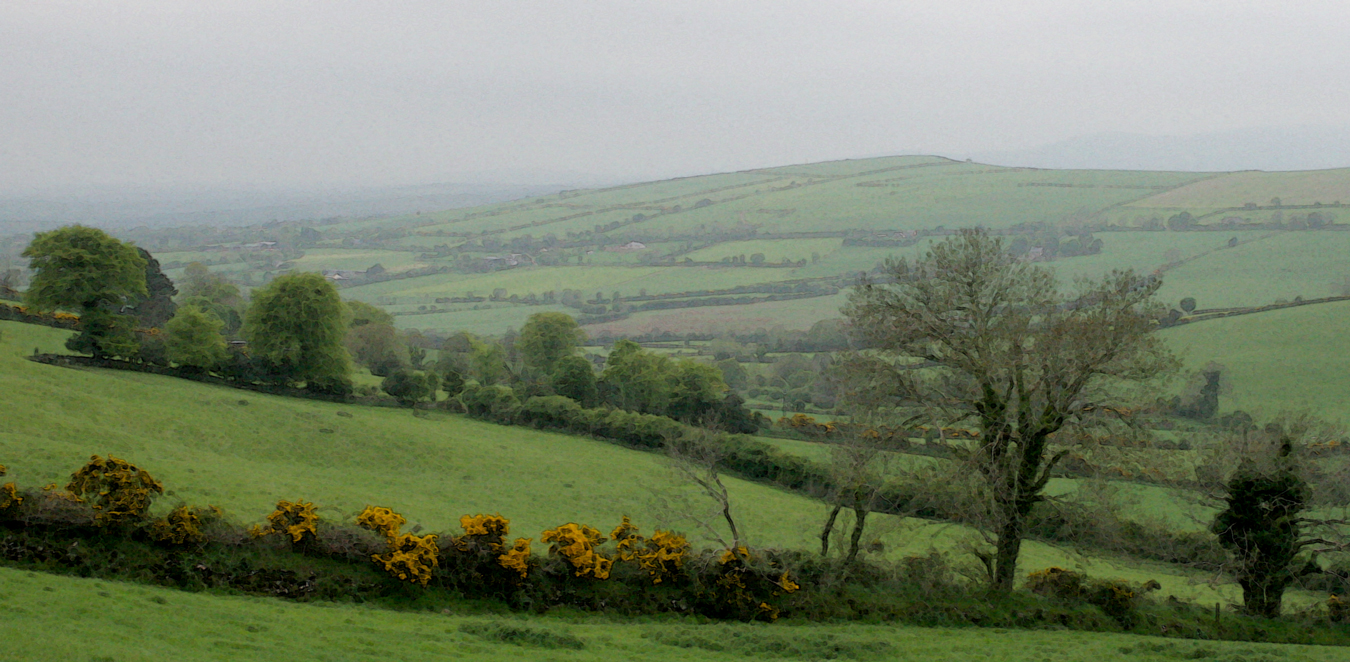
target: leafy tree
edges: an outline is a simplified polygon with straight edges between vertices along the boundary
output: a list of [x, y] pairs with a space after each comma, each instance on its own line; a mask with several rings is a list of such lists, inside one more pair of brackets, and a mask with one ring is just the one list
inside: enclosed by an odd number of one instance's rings
[[244, 330], [252, 354], [276, 381], [306, 382], [308, 387], [317, 390], [339, 389], [350, 382], [351, 362], [343, 343], [345, 333], [344, 306], [333, 285], [317, 273], [293, 273], [279, 276], [266, 286], [254, 291], [252, 302], [247, 312]]
[[214, 303], [220, 303], [231, 306], [237, 306], [243, 301], [238, 287], [228, 281], [218, 274], [211, 273], [208, 267], [199, 262], [191, 262], [185, 268], [184, 277], [181, 290], [181, 294], [185, 297], [203, 297]]
[[343, 343], [356, 362], [368, 368], [373, 375], [386, 376], [407, 366], [407, 347], [395, 328], [389, 323], [372, 322], [361, 325], [349, 327]]
[[441, 387], [446, 393], [448, 398], [454, 398], [460, 394], [465, 388], [465, 381], [461, 372], [451, 367], [445, 371], [441, 378]]
[[690, 360], [686, 359], [674, 362], [673, 369], [669, 370], [670, 394], [664, 415], [689, 422], [697, 422], [711, 414], [721, 406], [726, 387], [723, 381], [721, 373], [716, 367]]
[[746, 388], [749, 377], [745, 368], [734, 358], [730, 358], [717, 361], [716, 366], [721, 372], [723, 381], [725, 382], [728, 388], [739, 390]]
[[403, 370], [399, 370], [384, 378], [381, 385], [383, 391], [407, 406], [413, 406], [418, 402], [434, 400], [439, 383], [437, 376], [433, 373], [416, 372]]
[[585, 335], [572, 316], [559, 312], [545, 312], [531, 315], [522, 328], [515, 345], [525, 363], [546, 373], [552, 373], [558, 361], [565, 357], [572, 355], [585, 339]]
[[138, 318], [141, 328], [162, 328], [168, 320], [174, 316], [176, 308], [172, 298], [178, 294], [173, 282], [161, 271], [159, 262], [144, 248], [135, 247], [138, 254], [146, 263], [144, 274], [147, 292], [147, 296], [136, 304], [130, 312]]
[[469, 358], [472, 374], [480, 385], [487, 385], [496, 384], [510, 380], [511, 372], [506, 360], [507, 355], [506, 348], [497, 342], [472, 339], [473, 347]]
[[764, 264], [766, 258], [763, 253], [755, 253], [750, 256], [750, 262], [756, 266]]
[[[1099, 281], [1082, 283], [1079, 294], [1065, 297], [1051, 270], [1011, 257], [1000, 239], [980, 229], [963, 231], [932, 247], [921, 261], [887, 261], [883, 273], [890, 285], [862, 279], [844, 310], [854, 329], [871, 349], [851, 361], [874, 376], [870, 386], [876, 398], [916, 411], [942, 425], [977, 425], [978, 443], [957, 449], [971, 464], [974, 490], [988, 518], [981, 527], [995, 550], [980, 553], [994, 589], [1004, 593], [1012, 588], [1026, 524], [1065, 449], [1051, 453], [1056, 434], [1067, 425], [1082, 429], [1095, 410], [1085, 403], [1109, 404], [1120, 399], [1118, 383], [1151, 378], [1175, 367], [1175, 360], [1153, 330], [1158, 306], [1153, 302], [1160, 280], [1117, 271]], [[916, 362], [931, 367], [911, 369]]]
[[220, 332], [224, 325], [220, 319], [210, 312], [195, 306], [185, 306], [178, 309], [174, 316], [165, 326], [165, 335], [166, 355], [168, 360], [183, 366], [200, 370], [210, 370], [222, 364], [227, 358], [226, 342]]
[[26, 297], [27, 304], [35, 310], [46, 311], [61, 308], [78, 311], [81, 317], [80, 334], [67, 342], [67, 347], [74, 351], [88, 352], [97, 357], [135, 355], [137, 345], [134, 335], [134, 321], [121, 313], [122, 308], [147, 295], [145, 273], [147, 265], [134, 246], [120, 241], [97, 229], [76, 225], [37, 234], [21, 255], [30, 259], [30, 267], [34, 272]]
[[601, 383], [607, 401], [614, 406], [626, 410], [660, 415], [665, 412], [670, 398], [670, 385], [667, 378], [671, 369], [669, 360], [641, 349], [638, 344], [627, 340], [620, 340], [613, 346], [601, 377]]
[[586, 407], [594, 406], [598, 395], [596, 375], [590, 362], [582, 357], [573, 355], [564, 357], [557, 362], [552, 379], [553, 388], [558, 394], [572, 399]]
[[393, 315], [378, 307], [361, 301], [352, 300], [345, 303], [350, 318], [349, 326], [353, 328], [364, 326], [370, 324], [384, 324], [392, 326], [394, 322]]
[[1197, 304], [1196, 299], [1192, 297], [1185, 297], [1179, 303], [1181, 310], [1188, 314], [1193, 312], [1196, 308]]
[[1292, 456], [1292, 446], [1289, 437], [1283, 437], [1274, 453], [1249, 454], [1225, 484], [1226, 508], [1216, 516], [1211, 528], [1234, 561], [1233, 572], [1243, 590], [1244, 607], [1249, 614], [1272, 618], [1280, 615], [1284, 590], [1300, 575], [1315, 571], [1316, 563], [1298, 564], [1296, 560], [1305, 547], [1319, 541], [1303, 540], [1301, 515], [1309, 502], [1311, 491]]

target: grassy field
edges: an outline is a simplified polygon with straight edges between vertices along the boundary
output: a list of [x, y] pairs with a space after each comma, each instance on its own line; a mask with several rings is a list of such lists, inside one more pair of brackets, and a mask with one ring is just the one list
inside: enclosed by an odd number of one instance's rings
[[[1345, 650], [1332, 647], [1181, 640], [1102, 633], [971, 628], [952, 629], [854, 624], [815, 624], [787, 621], [774, 624], [708, 624], [680, 618], [620, 623], [593, 616], [525, 616], [385, 611], [356, 605], [324, 603], [300, 604], [280, 600], [190, 593], [116, 582], [55, 576], [0, 568], [0, 594], [6, 601], [6, 617], [0, 621], [0, 659], [27, 662], [103, 660], [122, 662], [271, 660], [370, 661], [426, 659], [529, 659], [575, 661], [658, 659], [676, 662], [714, 662], [751, 659], [806, 660], [828, 659], [1029, 662], [1091, 662], [1112, 659], [1144, 662], [1170, 660], [1329, 662], [1344, 658]], [[514, 635], [522, 643], [506, 643]], [[32, 636], [59, 632], [62, 636]]]
[[[430, 531], [455, 531], [461, 514], [498, 512], [512, 520], [512, 534], [537, 538], [540, 531], [572, 520], [607, 528], [629, 514], [640, 527], [676, 527], [708, 547], [714, 544], [689, 518], [706, 516], [709, 504], [689, 492], [660, 456], [585, 438], [489, 424], [457, 416], [413, 417], [407, 410], [357, 407], [265, 395], [138, 373], [60, 368], [33, 363], [20, 358], [34, 349], [58, 350], [65, 332], [0, 321], [0, 390], [8, 394], [9, 413], [0, 426], [0, 460], [20, 485], [60, 484], [92, 454], [113, 454], [136, 461], [165, 483], [166, 494], [155, 507], [165, 511], [175, 503], [219, 505], [242, 522], [260, 521], [278, 499], [305, 499], [319, 504], [323, 518], [350, 518], [367, 504], [389, 506]], [[813, 549], [827, 508], [820, 502], [766, 486], [728, 479], [739, 521], [752, 546]], [[1032, 541], [1024, 546], [1023, 572], [1055, 565], [1142, 582], [1156, 578], [1170, 595], [1207, 602], [1237, 599], [1236, 586], [1205, 584], [1206, 578], [1163, 565], [1086, 556]], [[875, 518], [865, 539], [881, 541], [887, 557], [895, 558], [933, 548], [957, 551], [974, 540], [974, 533], [960, 526], [884, 516]]]
[[1350, 302], [1336, 302], [1304, 306], [1185, 325], [1162, 331], [1169, 343], [1183, 358], [1190, 369], [1196, 369], [1213, 360], [1227, 367], [1233, 391], [1220, 399], [1221, 411], [1241, 409], [1259, 418], [1270, 416], [1283, 409], [1296, 410], [1309, 409], [1327, 417], [1350, 424], [1350, 404], [1343, 395], [1350, 382]]
[[[901, 156], [797, 165], [558, 193], [476, 207], [322, 224], [320, 247], [308, 247], [292, 267], [300, 270], [365, 269], [377, 262], [393, 273], [427, 264], [443, 265], [509, 253], [542, 256], [540, 240], [547, 237], [571, 258], [565, 266], [520, 268], [484, 274], [441, 274], [347, 289], [344, 295], [388, 306], [431, 305], [435, 299], [502, 288], [519, 295], [565, 290], [658, 294], [823, 277], [852, 277], [892, 256], [919, 257], [933, 239], [908, 247], [843, 246], [844, 237], [912, 231], [940, 232], [970, 226], [1056, 234], [1063, 240], [1085, 228], [1095, 228], [1104, 245], [1100, 255], [1056, 259], [1052, 264], [1066, 282], [1124, 267], [1149, 272], [1178, 259], [1196, 258], [1167, 271], [1166, 301], [1195, 296], [1203, 307], [1261, 305], [1282, 298], [1325, 296], [1347, 276], [1339, 259], [1350, 232], [1288, 232], [1262, 240], [1273, 231], [1132, 232], [1143, 227], [1164, 227], [1170, 216], [1187, 210], [1212, 229], [1231, 217], [1261, 223], [1307, 215], [1317, 202], [1322, 216], [1350, 220], [1339, 203], [1350, 202], [1350, 169], [1300, 172], [1177, 173], [1173, 172], [1058, 170], [1000, 167], [927, 156]], [[726, 328], [802, 328], [838, 313], [821, 307], [737, 307], [635, 316], [607, 329], [703, 331], [710, 321], [749, 317]], [[763, 254], [768, 263], [808, 260], [802, 268], [693, 269], [647, 266], [642, 259], [675, 254], [681, 260], [685, 246], [704, 246], [687, 254], [691, 260], [715, 262], [730, 256]], [[480, 322], [470, 315], [444, 314], [420, 319], [413, 327], [448, 333], [462, 328], [497, 334], [523, 316], [493, 311]], [[258, 267], [239, 260], [212, 269], [251, 286], [266, 282]], [[230, 251], [162, 252], [159, 259], [169, 262], [245, 255], [238, 246]], [[439, 245], [457, 247], [473, 241], [464, 253], [423, 261], [417, 255]], [[619, 254], [601, 248], [641, 240], [649, 250]], [[831, 237], [785, 238], [782, 233], [836, 233]], [[253, 240], [265, 240], [271, 230], [259, 227]], [[1225, 247], [1232, 236], [1242, 243], [1235, 249]], [[360, 249], [336, 247], [357, 240]], [[575, 265], [579, 253], [588, 264]]]

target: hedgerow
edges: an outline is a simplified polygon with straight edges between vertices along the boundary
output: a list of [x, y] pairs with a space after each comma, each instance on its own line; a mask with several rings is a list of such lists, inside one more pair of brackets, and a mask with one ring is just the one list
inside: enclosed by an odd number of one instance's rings
[[[301, 600], [328, 599], [428, 605], [457, 599], [496, 600], [514, 609], [542, 611], [561, 606], [626, 614], [685, 613], [720, 619], [771, 621], [791, 615], [814, 619], [881, 619], [934, 625], [1069, 626], [1085, 629], [1151, 631], [1157, 608], [1143, 597], [1155, 584], [1139, 586], [1112, 580], [1092, 580], [1058, 568], [1032, 574], [1029, 591], [992, 601], [976, 587], [954, 579], [944, 557], [936, 552], [890, 564], [866, 560], [851, 565], [805, 553], [746, 548], [694, 550], [682, 533], [658, 530], [646, 537], [627, 516], [606, 536], [594, 526], [573, 522], [542, 532], [541, 541], [552, 544], [549, 556], [533, 555], [528, 537], [509, 543], [510, 521], [497, 514], [464, 515], [461, 535], [403, 533], [407, 518], [385, 507], [369, 506], [349, 521], [321, 521], [313, 502], [281, 500], [265, 526], [253, 526], [251, 535], [216, 508], [179, 505], [154, 520], [134, 509], [95, 508], [99, 503], [53, 485], [38, 489], [0, 491], [10, 501], [0, 509], [0, 563], [73, 574], [154, 582], [193, 590], [222, 589]], [[1342, 598], [1333, 598], [1314, 611], [1281, 621], [1211, 623], [1180, 610], [1166, 615], [1209, 637], [1244, 638], [1261, 637], [1310, 643], [1307, 619], [1329, 624], [1348, 618]], [[121, 460], [94, 464], [139, 476], [144, 471]], [[112, 527], [104, 522], [108, 511], [141, 513]], [[1316, 630], [1323, 643], [1344, 643], [1335, 629]], [[88, 482], [108, 474], [85, 467], [75, 473]], [[146, 490], [151, 478], [131, 482]]]

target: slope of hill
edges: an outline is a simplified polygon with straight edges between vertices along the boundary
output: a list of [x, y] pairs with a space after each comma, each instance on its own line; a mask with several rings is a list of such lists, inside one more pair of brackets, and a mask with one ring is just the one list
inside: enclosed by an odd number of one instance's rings
[[[418, 419], [402, 409], [358, 407], [265, 395], [140, 373], [60, 368], [23, 360], [24, 353], [58, 350], [67, 332], [0, 321], [0, 386], [10, 413], [0, 425], [0, 461], [19, 485], [64, 484], [71, 472], [94, 454], [112, 454], [136, 461], [165, 483], [166, 492], [155, 508], [165, 511], [176, 503], [218, 505], [243, 522], [260, 521], [280, 498], [317, 502], [322, 517], [349, 520], [367, 504], [389, 506], [430, 531], [456, 531], [460, 515], [498, 512], [511, 520], [512, 534], [529, 537], [569, 520], [608, 528], [628, 514], [639, 526], [679, 528], [702, 546], [716, 546], [698, 523], [713, 509], [670, 470], [661, 456], [580, 437], [495, 425], [447, 414]], [[814, 549], [827, 507], [818, 501], [758, 484], [728, 478], [739, 524], [753, 546]], [[1170, 595], [1207, 602], [1237, 599], [1236, 585], [1210, 586], [1190, 571], [1161, 564], [1092, 556], [1031, 541], [1023, 546], [1023, 572], [1055, 565], [1141, 582], [1156, 579]], [[961, 550], [974, 540], [974, 532], [959, 525], [875, 515], [866, 540], [878, 540], [890, 559], [932, 548]], [[1312, 595], [1291, 596], [1292, 602], [1308, 602]]]

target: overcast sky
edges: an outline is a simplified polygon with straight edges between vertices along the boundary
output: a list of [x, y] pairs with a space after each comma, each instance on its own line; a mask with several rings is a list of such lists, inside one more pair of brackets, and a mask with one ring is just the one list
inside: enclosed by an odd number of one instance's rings
[[581, 174], [628, 180], [892, 153], [934, 153], [952, 156], [1025, 148], [1101, 132], [1179, 135], [1274, 127], [1350, 127], [1350, 4], [1344, 0], [1287, 2], [1086, 0], [753, 2], [546, 1], [253, 2], [249, 0], [73, 2], [0, 2], [0, 190], [122, 184], [286, 185], [407, 184], [455, 180], [471, 173], [538, 176]]

